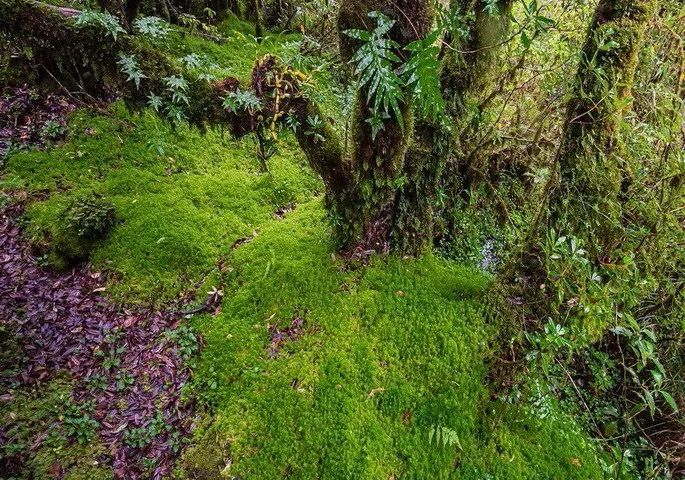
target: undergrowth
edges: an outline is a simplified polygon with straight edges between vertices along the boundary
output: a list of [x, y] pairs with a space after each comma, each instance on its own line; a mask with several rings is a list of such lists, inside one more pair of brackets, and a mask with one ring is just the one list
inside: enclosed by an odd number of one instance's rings
[[[164, 299], [174, 295], [212, 269], [217, 258], [239, 238], [249, 236], [284, 203], [298, 203], [311, 198], [319, 183], [294, 153], [294, 147], [287, 142], [271, 160], [269, 175], [260, 175], [251, 141], [236, 142], [216, 132], [201, 133], [182, 127], [174, 130], [151, 114], [132, 115], [121, 106], [116, 106], [111, 117], [79, 112], [71, 119], [68, 142], [52, 150], [20, 152], [10, 157], [0, 186], [9, 189], [51, 194], [44, 200], [31, 203], [26, 211], [27, 233], [32, 242], [51, 252], [51, 240], [62, 235], [65, 222], [58, 221], [73, 200], [92, 191], [99, 194], [115, 206], [119, 222], [91, 256], [95, 267], [113, 272], [123, 282], [112, 283], [111, 294], [132, 299]], [[54, 264], [61, 264], [60, 258], [54, 258]]]
[[[171, 299], [194, 284], [221, 287], [225, 298], [215, 313], [194, 319], [193, 328], [204, 337], [205, 348], [196, 360], [195, 377], [187, 392], [204, 410], [190, 448], [180, 461], [177, 474], [181, 478], [344, 478], [582, 479], [603, 478], [602, 454], [548, 395], [543, 403], [493, 401], [486, 376], [497, 325], [487, 324], [481, 309], [489, 278], [482, 273], [430, 255], [420, 260], [370, 258], [370, 266], [351, 265], [336, 258], [318, 192], [322, 187], [289, 136], [269, 162], [269, 174], [261, 173], [252, 140], [235, 141], [214, 130], [204, 134], [180, 125], [174, 129], [151, 113], [132, 114], [118, 103], [105, 115], [78, 111], [70, 119], [66, 143], [51, 149], [13, 153], [5, 164], [0, 189], [31, 193], [24, 224], [26, 234], [53, 266], [65, 266], [53, 244], [65, 225], [58, 218], [80, 195], [97, 194], [115, 207], [117, 221], [108, 236], [93, 244], [89, 254], [94, 267], [112, 273], [106, 294], [127, 302]], [[228, 33], [229, 43], [220, 45], [174, 31], [160, 46], [179, 58], [195, 53], [217, 73], [246, 77], [255, 59], [297, 37], [271, 38], [257, 46], [243, 26]], [[93, 452], [77, 442], [91, 437], [89, 418], [78, 416], [68, 421], [73, 439], [57, 453], [86, 463]], [[10, 405], [42, 423], [56, 421], [43, 410], [53, 406], [50, 385], [45, 396], [20, 392]], [[466, 223], [463, 253], [452, 256], [478, 263], [478, 224]], [[332, 90], [323, 90], [324, 104], [336, 102]], [[104, 478], [92, 463], [88, 478]], [[53, 457], [35, 454], [34, 462], [48, 463]], [[141, 432], [129, 437], [131, 444], [146, 440]], [[67, 396], [68, 386], [55, 384], [59, 395]], [[192, 356], [197, 346], [178, 342]], [[293, 56], [292, 44], [280, 52]], [[30, 427], [34, 421], [27, 417], [21, 423]], [[273, 212], [288, 211], [283, 220]]]
[[[11, 396], [11, 402], [7, 398], [0, 400], [0, 418], [4, 425], [3, 430], [7, 436], [0, 447], [0, 463], [3, 473], [3, 478], [30, 478], [38, 480], [46, 480], [54, 478], [62, 478], [70, 480], [103, 479], [113, 478], [111, 471], [107, 466], [100, 463], [99, 457], [105, 452], [95, 436], [95, 426], [84, 405], [76, 405], [71, 398], [71, 383], [67, 380], [59, 378], [33, 389], [23, 389], [11, 390], [6, 395]], [[22, 465], [21, 472], [30, 476], [12, 476], [19, 473], [19, 465]]]

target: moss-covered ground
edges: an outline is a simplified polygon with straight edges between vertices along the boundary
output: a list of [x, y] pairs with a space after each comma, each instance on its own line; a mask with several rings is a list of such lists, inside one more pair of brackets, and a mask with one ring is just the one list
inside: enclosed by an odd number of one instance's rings
[[[182, 127], [173, 129], [150, 112], [134, 115], [117, 103], [107, 115], [79, 111], [70, 121], [68, 141], [49, 150], [15, 153], [7, 160], [0, 182], [0, 189], [34, 193], [25, 215], [27, 237], [50, 252], [50, 242], [61, 223], [61, 212], [74, 196], [94, 190], [115, 204], [119, 222], [107, 239], [96, 245], [91, 256], [94, 267], [112, 273], [108, 294], [123, 302], [171, 299], [197, 283], [224, 288], [224, 301], [218, 314], [199, 316], [190, 322], [206, 339], [188, 395], [198, 400], [201, 412], [194, 438], [178, 465], [178, 476], [187, 478], [408, 479], [458, 478], [469, 479], [603, 479], [598, 453], [570, 419], [559, 413], [554, 404], [510, 403], [492, 399], [486, 377], [490, 348], [497, 327], [487, 322], [480, 308], [488, 279], [483, 273], [431, 256], [418, 260], [373, 257], [368, 265], [350, 265], [335, 256], [319, 193], [320, 185], [292, 140], [286, 138], [269, 164], [270, 174], [260, 173], [251, 139], [235, 141], [216, 132], [201, 133]], [[241, 46], [240, 35], [220, 46], [189, 35], [168, 43], [179, 54], [198, 51], [243, 77], [260, 52]], [[42, 405], [27, 393], [19, 393], [11, 414], [26, 415], [28, 426], [44, 418]], [[282, 219], [273, 212], [290, 203], [297, 206]], [[215, 268], [220, 258], [224, 264], [221, 286]], [[237, 239], [255, 237], [234, 249]], [[262, 48], [278, 48], [276, 38]], [[298, 319], [296, 335], [287, 328]], [[279, 341], [276, 331], [292, 333]], [[45, 261], [59, 263], [50, 253]]]
[[[555, 414], [552, 406], [543, 419], [541, 412], [490, 401], [485, 376], [490, 330], [478, 308], [487, 278], [478, 273], [429, 256], [420, 260], [376, 259], [368, 267], [350, 268], [333, 259], [320, 203], [315, 199], [282, 221], [269, 224], [255, 240], [237, 250], [229, 259], [235, 269], [221, 314], [194, 321], [207, 343], [198, 367], [194, 393], [212, 408], [197, 436], [197, 446], [186, 454], [184, 466], [192, 472], [218, 467], [239, 478], [474, 478], [522, 479], [541, 478], [601, 478], [594, 452], [569, 421]], [[275, 326], [286, 329], [296, 317], [304, 320], [304, 328], [295, 339], [287, 340], [276, 356], [269, 351]], [[448, 429], [456, 435], [452, 445], [437, 444], [430, 434], [432, 429]]]
[[[25, 461], [24, 472], [30, 472], [28, 478], [39, 480], [62, 478], [66, 480], [76, 480], [97, 479], [108, 480], [113, 478], [112, 471], [98, 460], [105, 451], [94, 436], [94, 430], [83, 421], [88, 418], [76, 409], [71, 400], [71, 384], [69, 380], [58, 378], [49, 383], [30, 390], [26, 389], [11, 391], [11, 399], [3, 398], [0, 402], [0, 417], [5, 425], [12, 425], [5, 430], [9, 441], [0, 445], [0, 465], [4, 465], [9, 470], [2, 473], [2, 478], [15, 479], [12, 472], [16, 457], [22, 457]], [[82, 441], [73, 440], [70, 436], [73, 432], [67, 424], [77, 431]]]
[[318, 185], [317, 179], [305, 168], [302, 160], [287, 143], [270, 161], [270, 175], [260, 173], [252, 141], [235, 142], [217, 132], [200, 133], [182, 127], [173, 130], [151, 113], [133, 116], [119, 105], [109, 117], [80, 112], [72, 118], [68, 142], [49, 151], [21, 152], [9, 158], [2, 184], [6, 188], [48, 192], [50, 196], [44, 201], [33, 203], [27, 211], [29, 235], [38, 243], [48, 242], [61, 227], [59, 217], [71, 199], [92, 190], [114, 203], [120, 223], [109, 238], [94, 251], [92, 259], [96, 268], [106, 268], [124, 280], [111, 286], [115, 292], [142, 299], [167, 298], [203, 276], [236, 239], [250, 235], [282, 205], [308, 200]]

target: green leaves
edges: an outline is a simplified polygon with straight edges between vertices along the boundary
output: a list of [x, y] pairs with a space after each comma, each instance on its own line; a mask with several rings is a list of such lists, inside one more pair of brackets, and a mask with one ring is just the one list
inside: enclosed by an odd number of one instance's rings
[[500, 13], [499, 0], [485, 0], [484, 11], [488, 13], [489, 15], [494, 16], [498, 16]]
[[190, 69], [196, 69], [201, 67], [203, 63], [201, 57], [195, 53], [192, 53], [180, 58], [181, 63], [183, 64], [185, 68]]
[[359, 77], [359, 83], [360, 87], [368, 86], [367, 97], [373, 117], [368, 120], [372, 127], [372, 137], [375, 138], [383, 118], [392, 111], [400, 125], [403, 129], [403, 122], [399, 104], [404, 100], [403, 88], [404, 82], [395, 71], [394, 64], [402, 62], [395, 52], [401, 45], [385, 36], [396, 22], [379, 12], [371, 12], [368, 17], [376, 19], [377, 27], [371, 32], [354, 29], [343, 32], [350, 37], [364, 42], [352, 58], [352, 62], [356, 65], [355, 72]]
[[676, 402], [670, 393], [667, 392], [663, 390], [659, 390], [662, 397], [670, 407], [671, 407], [674, 412], [678, 412], [678, 407]]
[[134, 55], [127, 55], [120, 51], [119, 56], [117, 63], [121, 68], [122, 72], [127, 75], [127, 81], [133, 81], [137, 89], [139, 89], [141, 79], [147, 78], [143, 73], [139, 66], [137, 61]]
[[107, 12], [101, 12], [90, 10], [84, 10], [76, 17], [75, 24], [77, 27], [98, 26], [104, 29], [108, 35], [109, 35], [116, 41], [119, 33], [125, 33], [125, 30], [121, 26], [117, 18]]
[[134, 27], [137, 32], [152, 39], [162, 39], [166, 38], [171, 30], [170, 25], [161, 18], [153, 16], [140, 17], [134, 21]]
[[223, 107], [232, 112], [236, 112], [240, 110], [247, 110], [251, 115], [262, 108], [262, 102], [252, 91], [246, 90], [238, 90], [235, 92], [228, 92], [223, 102]]
[[437, 42], [440, 32], [436, 30], [424, 39], [415, 41], [405, 47], [411, 54], [410, 59], [399, 71], [412, 94], [412, 99], [423, 116], [438, 119], [444, 115], [445, 102], [442, 96], [439, 74], [440, 64], [438, 57], [440, 50]]
[[173, 75], [169, 77], [165, 77], [162, 79], [165, 84], [172, 95], [172, 99], [173, 103], [178, 104], [182, 102], [187, 105], [189, 102], [188, 95], [187, 97], [188, 84], [187, 80], [181, 75]]
[[369, 17], [376, 20], [376, 28], [371, 31], [352, 29], [343, 33], [364, 43], [350, 61], [355, 64], [355, 72], [359, 77], [359, 87], [367, 86], [367, 99], [372, 115], [367, 121], [371, 126], [373, 139], [383, 126], [383, 122], [393, 116], [400, 126], [404, 129], [404, 121], [400, 107], [401, 103], [411, 99], [422, 116], [437, 119], [443, 117], [445, 104], [441, 94], [439, 73], [440, 69], [438, 40], [442, 33], [442, 28], [435, 29], [426, 37], [408, 44], [403, 48], [411, 55], [405, 64], [398, 54], [401, 47], [396, 41], [386, 37], [396, 22], [379, 12], [370, 12]]
[[457, 432], [449, 428], [439, 425], [432, 425], [429, 431], [429, 444], [432, 444], [434, 440], [437, 445], [442, 445], [443, 447], [450, 446], [450, 447], [455, 446], [461, 450], [462, 449]]
[[307, 116], [307, 130], [305, 131], [305, 135], [312, 136], [315, 142], [322, 142], [326, 140], [319, 132], [322, 127], [323, 127], [324, 123], [317, 115], [312, 116]]
[[521, 32], [520, 40], [523, 48], [525, 50], [529, 49], [534, 39], [537, 38], [540, 33], [545, 33], [555, 26], [556, 22], [554, 20], [539, 14], [540, 10], [537, 0], [533, 0], [529, 3], [523, 2], [523, 13], [525, 16], [526, 22], [524, 27], [530, 30], [530, 35], [524, 28]]

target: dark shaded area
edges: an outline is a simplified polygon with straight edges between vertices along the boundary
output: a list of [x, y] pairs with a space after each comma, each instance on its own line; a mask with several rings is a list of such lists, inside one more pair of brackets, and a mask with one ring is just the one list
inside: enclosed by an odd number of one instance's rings
[[30, 146], [42, 146], [61, 139], [66, 131], [66, 115], [74, 110], [76, 106], [73, 100], [63, 95], [53, 94], [45, 95], [25, 86], [13, 89], [6, 95], [0, 97], [0, 159], [4, 157], [10, 149], [19, 148], [26, 148]]

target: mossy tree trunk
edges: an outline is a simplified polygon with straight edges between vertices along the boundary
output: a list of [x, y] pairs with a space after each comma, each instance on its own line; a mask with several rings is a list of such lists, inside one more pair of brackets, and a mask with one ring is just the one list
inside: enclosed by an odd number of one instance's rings
[[444, 49], [443, 68], [441, 78], [443, 94], [447, 102], [448, 112], [454, 125], [451, 156], [440, 182], [446, 198], [442, 216], [446, 223], [443, 234], [449, 239], [455, 229], [450, 220], [461, 202], [468, 200], [471, 189], [475, 187], [484, 173], [483, 159], [484, 155], [480, 147], [486, 140], [484, 130], [480, 128], [483, 111], [483, 103], [486, 97], [494, 89], [501, 66], [499, 60], [499, 48], [506, 40], [509, 33], [510, 19], [513, 0], [498, 0], [495, 5], [496, 13], [489, 13], [487, 2], [483, 0], [453, 0], [450, 7], [466, 14], [471, 11], [475, 13], [466, 39], [448, 39], [448, 47]]
[[[414, 112], [409, 101], [400, 105], [401, 123], [394, 117], [386, 120], [374, 139], [369, 121], [368, 91], [365, 86], [358, 93], [351, 124], [351, 146], [344, 162], [348, 169], [348, 181], [344, 188], [329, 195], [328, 201], [334, 225], [343, 248], [349, 251], [370, 251], [385, 252], [391, 249], [410, 254], [418, 254], [424, 249], [432, 234], [432, 201], [435, 197], [435, 188], [421, 191], [424, 178], [432, 176], [440, 169], [439, 161], [430, 162], [430, 147], [418, 127], [414, 125]], [[350, 29], [371, 29], [369, 13], [373, 11], [381, 12], [396, 22], [389, 34], [402, 47], [425, 36], [432, 27], [434, 19], [433, 3], [429, 0], [398, 1], [378, 0], [367, 2], [348, 0], [341, 3], [338, 24], [340, 32]], [[340, 43], [343, 60], [349, 60], [358, 46], [355, 40], [341, 34]], [[406, 53], [400, 48], [396, 53], [401, 57]]]
[[588, 31], [577, 74], [574, 93], [568, 105], [563, 137], [558, 154], [558, 184], [552, 189], [550, 205], [549, 227], [561, 233], [568, 232], [587, 240], [590, 251], [598, 258], [609, 253], [619, 240], [621, 228], [621, 209], [619, 193], [624, 180], [618, 132], [621, 121], [630, 104], [631, 91], [639, 53], [647, 24], [654, 16], [656, 0], [600, 0]]
[[169, 23], [172, 19], [167, 0], [155, 0], [155, 11], [157, 15], [164, 19]]

